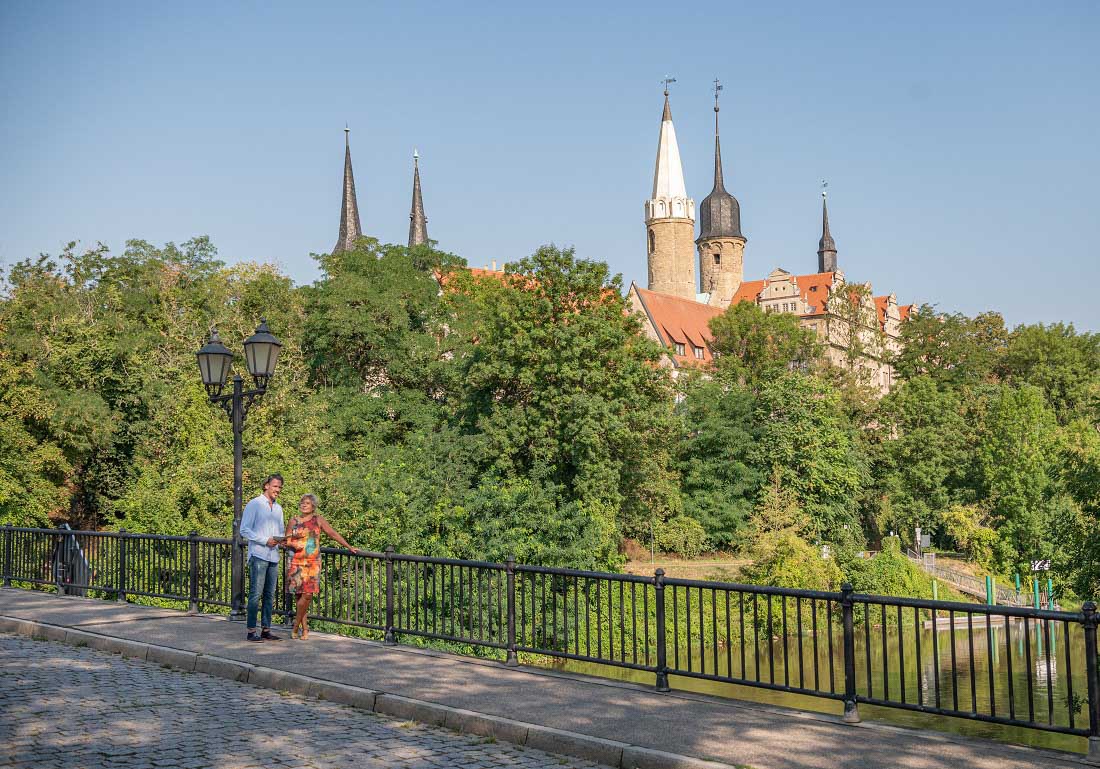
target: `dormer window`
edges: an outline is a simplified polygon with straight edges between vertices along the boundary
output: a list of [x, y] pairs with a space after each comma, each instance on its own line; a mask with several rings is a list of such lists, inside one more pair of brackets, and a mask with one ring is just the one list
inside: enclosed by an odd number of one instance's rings
[[694, 352], [695, 358], [700, 360], [704, 359], [704, 347], [694, 346]]
[[676, 354], [682, 356], [686, 354], [686, 349], [684, 343], [676, 342], [675, 345], [675, 350]]

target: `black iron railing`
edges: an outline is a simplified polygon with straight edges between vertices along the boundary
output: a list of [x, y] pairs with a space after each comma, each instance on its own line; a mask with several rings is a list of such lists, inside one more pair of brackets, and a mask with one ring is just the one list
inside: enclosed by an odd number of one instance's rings
[[[857, 594], [847, 585], [838, 593], [669, 578], [658, 568], [652, 577], [519, 565], [510, 559], [502, 564], [377, 552], [351, 552], [325, 548], [320, 592], [311, 606], [311, 619], [376, 631], [389, 644], [407, 635], [499, 650], [506, 664], [516, 664], [518, 652], [620, 667], [653, 674], [658, 690], [668, 690], [670, 676], [711, 680], [843, 701], [846, 720], [856, 721], [861, 703], [1089, 737], [1090, 751], [1100, 751], [1100, 682], [1097, 670], [1097, 611], [1091, 601], [1079, 613]], [[230, 539], [3, 527], [3, 585], [52, 586], [58, 591], [122, 600], [140, 596], [180, 601], [194, 611], [231, 605]], [[78, 550], [90, 567], [66, 571], [57, 561]]]

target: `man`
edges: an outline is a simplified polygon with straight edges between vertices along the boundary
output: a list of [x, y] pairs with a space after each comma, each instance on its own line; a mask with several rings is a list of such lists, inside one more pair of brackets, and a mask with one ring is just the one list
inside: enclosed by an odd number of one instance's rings
[[[268, 476], [263, 485], [263, 493], [250, 501], [244, 509], [240, 530], [241, 537], [248, 541], [248, 563], [250, 582], [247, 610], [247, 641], [258, 642], [269, 640], [276, 641], [282, 639], [270, 631], [273, 599], [278, 578], [280, 556], [279, 547], [284, 537], [283, 509], [276, 501], [283, 485], [283, 478], [278, 473]], [[260, 631], [257, 633], [257, 614], [262, 600]]]

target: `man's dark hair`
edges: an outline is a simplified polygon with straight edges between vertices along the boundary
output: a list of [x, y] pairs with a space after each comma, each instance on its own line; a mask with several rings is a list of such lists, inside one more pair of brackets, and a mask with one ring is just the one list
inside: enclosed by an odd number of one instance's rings
[[265, 490], [271, 481], [277, 480], [281, 483], [285, 483], [283, 477], [278, 473], [273, 473], [267, 477], [263, 483], [261, 488]]

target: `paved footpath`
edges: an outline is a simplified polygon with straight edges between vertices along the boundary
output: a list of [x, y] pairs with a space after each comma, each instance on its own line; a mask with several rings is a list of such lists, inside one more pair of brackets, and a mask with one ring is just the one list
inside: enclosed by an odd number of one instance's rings
[[[886, 767], [904, 769], [1082, 769], [1084, 755], [1023, 748], [989, 741], [867, 722], [854, 726], [842, 724], [838, 717], [680, 692], [656, 694], [651, 687], [527, 668], [507, 668], [497, 662], [317, 633], [306, 642], [246, 644], [241, 624], [176, 611], [0, 588], [0, 628], [119, 650], [180, 667], [363, 705], [369, 710], [495, 736], [498, 740], [581, 757], [614, 767], [703, 768], [703, 760], [763, 769], [877, 769]], [[213, 697], [207, 718], [171, 720], [176, 697], [157, 698], [157, 718], [166, 719], [176, 741], [191, 729], [220, 738], [229, 733], [230, 713], [262, 710], [257, 702], [275, 702], [276, 693], [238, 684], [235, 697]], [[295, 720], [308, 711], [296, 697], [273, 721], [279, 736], [269, 749], [249, 734], [237, 737], [240, 749], [261, 750], [273, 761], [309, 733], [334, 750], [356, 736], [356, 727], [327, 728], [328, 718], [301, 732]], [[19, 704], [23, 696], [13, 678], [38, 664], [7, 656], [0, 669], [0, 730], [11, 703]], [[147, 712], [138, 709], [127, 719], [112, 723], [112, 710], [95, 734], [107, 736], [114, 729], [137, 735]], [[367, 733], [394, 735], [393, 723], [338, 709], [343, 718], [359, 718]], [[417, 754], [421, 765], [476, 767], [478, 762]], [[571, 765], [572, 760], [541, 754], [545, 766]], [[64, 719], [40, 718], [45, 730], [65, 725]], [[89, 652], [69, 647], [62, 650], [80, 660]], [[512, 756], [526, 755], [500, 744], [492, 746]], [[196, 673], [181, 679], [216, 684]], [[115, 659], [118, 670], [133, 670], [131, 663]], [[102, 700], [92, 699], [90, 711], [103, 710]], [[377, 765], [399, 766], [392, 758]], [[31, 706], [45, 707], [37, 696]], [[65, 738], [79, 743], [79, 733]], [[219, 762], [219, 769], [238, 765]], [[439, 733], [417, 730], [418, 736]]]
[[203, 674], [165, 670], [158, 664], [59, 643], [0, 633], [0, 768], [89, 769], [96, 767], [125, 767], [129, 769], [335, 769], [340, 767], [466, 769], [566, 767], [601, 769], [596, 763], [548, 754], [542, 751], [382, 716], [347, 706], [274, 691]]

